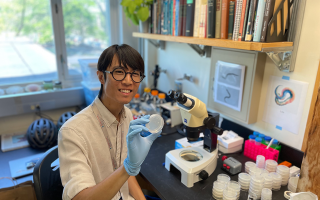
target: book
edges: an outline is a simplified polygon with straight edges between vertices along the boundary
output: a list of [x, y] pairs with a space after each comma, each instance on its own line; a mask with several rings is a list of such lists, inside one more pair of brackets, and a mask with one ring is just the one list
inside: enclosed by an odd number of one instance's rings
[[179, 30], [180, 24], [179, 24], [180, 8], [180, 0], [176, 0], [175, 9], [176, 9], [175, 12], [175, 33], [174, 31], [175, 35], [175, 36], [179, 36]]
[[228, 30], [228, 39], [232, 40], [233, 33], [234, 21], [234, 13], [235, 1], [230, 1], [229, 10], [229, 15]]
[[218, 40], [221, 36], [221, 12], [222, 4], [222, 0], [216, 0], [216, 13], [215, 28], [215, 38], [218, 38]]
[[172, 34], [174, 37], [175, 33], [175, 18], [176, 14], [175, 16], [176, 9], [175, 4], [176, 4], [176, 0], [173, 0], [172, 7], [172, 11], [171, 15], [172, 17], [172, 23], [171, 24], [172, 28], [171, 26], [172, 30]]
[[193, 37], [199, 37], [199, 30], [200, 16], [200, 12], [201, 0], [195, 0], [195, 7], [194, 22], [194, 28]]
[[182, 36], [185, 36], [186, 30], [186, 16], [187, 12], [186, 14], [187, 5], [187, 1], [189, 0], [184, 0], [183, 5], [183, 9], [182, 24], [183, 24], [182, 31]]
[[199, 38], [206, 38], [207, 28], [207, 4], [203, 4], [201, 5], [200, 20], [199, 34]]
[[256, 4], [257, 0], [251, 0], [250, 5], [248, 16], [247, 26], [246, 31], [245, 41], [250, 41], [252, 40], [252, 36], [253, 26], [255, 14]]
[[243, 0], [242, 7], [241, 16], [240, 23], [239, 32], [238, 41], [241, 41], [243, 29], [245, 14], [246, 14], [245, 11], [246, 13], [246, 8], [248, 0]]
[[191, 36], [192, 38], [193, 34], [194, 18], [195, 3], [194, 0], [187, 0], [186, 11], [186, 29], [185, 36]]
[[265, 42], [266, 40], [266, 35], [269, 21], [271, 20], [272, 15], [275, 3], [275, 0], [267, 0], [266, 3], [264, 15], [263, 19], [262, 30], [261, 35], [260, 42]]
[[239, 40], [238, 39], [239, 32], [240, 22], [241, 17], [242, 5], [243, 0], [237, 0], [236, 9], [235, 18], [233, 31], [233, 35], [232, 39], [235, 41]]
[[207, 13], [206, 26], [206, 37], [209, 38], [214, 38], [215, 36], [216, 28], [215, 24], [216, 20], [216, 0], [208, 0], [207, 5]]
[[228, 30], [229, 14], [229, 8], [230, 0], [222, 0], [221, 18], [221, 39], [227, 39], [228, 37]]
[[25, 132], [19, 132], [15, 133], [5, 134], [1, 135], [1, 150], [4, 152], [10, 151], [22, 148], [29, 147], [29, 145], [26, 134]]
[[241, 36], [241, 41], [245, 41], [246, 29], [247, 25], [248, 17], [249, 8], [251, 0], [247, 0], [246, 5], [244, 18], [243, 22], [243, 26]]
[[160, 34], [161, 34], [161, 30], [162, 26], [161, 27], [162, 19], [162, 4], [163, 0], [157, 0], [157, 33]]
[[183, 35], [182, 30], [183, 32], [183, 14], [184, 8], [183, 10], [184, 2], [185, 1], [187, 0], [180, 0], [179, 7], [179, 31], [178, 35], [181, 36]]
[[153, 33], [157, 34], [158, 33], [157, 29], [158, 25], [157, 18], [157, 14], [158, 10], [157, 6], [158, 4], [156, 0], [153, 4]]
[[168, 30], [167, 35], [171, 35], [172, 33], [171, 20], [172, 22], [171, 11], [172, 13], [171, 8], [172, 8], [171, 5], [173, 0], [168, 0], [167, 9], [167, 32]]
[[262, 27], [264, 12], [265, 8], [266, 0], [259, 0], [258, 2], [258, 6], [256, 16], [255, 22], [254, 29], [253, 41], [256, 42], [260, 42]]
[[153, 30], [153, 21], [154, 23], [153, 17], [154, 17], [153, 13], [153, 9], [154, 7], [152, 3], [150, 6], [150, 7], [149, 11], [150, 9], [148, 21], [149, 21], [149, 33], [154, 33]]

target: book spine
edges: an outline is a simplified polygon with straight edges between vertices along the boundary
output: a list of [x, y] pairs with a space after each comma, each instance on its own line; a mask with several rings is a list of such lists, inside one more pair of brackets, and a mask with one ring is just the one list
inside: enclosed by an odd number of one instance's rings
[[242, 34], [244, 21], [245, 13], [246, 6], [247, 0], [243, 0], [241, 12], [240, 26], [239, 29], [238, 41], [241, 41]]
[[157, 8], [158, 6], [157, 15], [157, 26], [158, 24], [157, 29], [157, 33], [160, 34], [161, 34], [161, 27], [162, 29], [161, 25], [162, 19], [162, 13], [161, 15], [162, 11], [162, 1], [164, 0], [158, 0], [158, 3]]
[[264, 15], [262, 29], [261, 35], [260, 42], [265, 42], [266, 40], [266, 35], [269, 21], [271, 20], [272, 14], [274, 9], [275, 1], [276, 0], [267, 0], [266, 3]]
[[206, 25], [207, 17], [207, 4], [202, 4], [201, 6], [200, 17], [199, 32], [199, 38], [206, 38], [206, 33], [207, 29], [206, 31], [207, 23]]
[[215, 38], [218, 38], [218, 40], [221, 36], [221, 14], [222, 0], [216, 0], [216, 13], [215, 28]]
[[251, 41], [252, 39], [252, 33], [254, 20], [255, 14], [256, 4], [257, 0], [251, 0], [250, 5], [248, 17], [247, 27], [246, 32], [245, 41]]
[[173, 0], [172, 7], [172, 24], [171, 22], [172, 26], [172, 34], [174, 37], [175, 33], [175, 18], [176, 14], [175, 16], [176, 10], [176, 6], [175, 8], [176, 0]]
[[260, 42], [262, 27], [263, 19], [265, 8], [266, 0], [259, 0], [258, 8], [257, 9], [256, 18], [255, 22], [254, 29], [253, 41], [256, 42]]
[[193, 37], [199, 37], [199, 31], [200, 15], [200, 10], [201, 0], [195, 0], [195, 7], [194, 22], [194, 28]]
[[206, 34], [207, 38], [214, 38], [215, 36], [216, 29], [215, 25], [216, 19], [216, 0], [208, 0], [207, 9], [207, 18], [206, 16], [207, 21]]
[[228, 30], [229, 14], [229, 4], [230, 0], [222, 0], [222, 4], [221, 17], [221, 39], [227, 39], [228, 37]]
[[186, 30], [186, 13], [187, 15], [186, 11], [187, 5], [186, 7], [187, 0], [184, 0], [183, 9], [182, 24], [183, 22], [182, 32], [182, 36], [185, 36]]
[[153, 33], [153, 4], [151, 4], [149, 10], [149, 16], [148, 20], [149, 22], [149, 33]]
[[176, 4], [175, 5], [176, 9], [175, 16], [175, 36], [179, 36], [179, 28], [180, 24], [179, 24], [180, 8], [180, 0], [176, 0]]
[[234, 24], [233, 37], [232, 39], [235, 41], [239, 40], [238, 39], [239, 32], [240, 22], [241, 17], [242, 5], [243, 0], [237, 0], [236, 11]]
[[234, 21], [234, 11], [235, 3], [234, 1], [230, 1], [229, 10], [229, 15], [228, 30], [228, 39], [232, 40], [233, 33]]
[[156, 2], [154, 2], [153, 7], [153, 12], [154, 10], [153, 15], [153, 33], [157, 34], [157, 9], [158, 11], [157, 6], [158, 3]]
[[187, 8], [186, 12], [187, 10], [186, 19], [186, 31], [185, 35], [190, 37], [191, 36], [192, 38], [193, 34], [194, 18], [195, 4], [194, 0], [187, 0]]
[[162, 9], [162, 29], [161, 31], [163, 35], [167, 35], [167, 28], [166, 30], [167, 26], [167, 6], [168, 0], [164, 0], [163, 2]]
[[168, 21], [167, 25], [167, 29], [168, 33], [167, 35], [171, 35], [172, 34], [171, 31], [172, 30], [171, 27], [171, 4], [172, 0], [168, 0], [167, 9], [168, 10], [167, 15], [167, 23]]
[[183, 13], [184, 9], [183, 11], [184, 1], [186, 0], [180, 0], [179, 11], [179, 36], [183, 36], [183, 32], [182, 34], [183, 28]]
[[243, 25], [241, 37], [241, 41], [245, 41], [246, 29], [247, 25], [248, 17], [249, 8], [251, 0], [247, 0], [246, 5], [244, 20]]

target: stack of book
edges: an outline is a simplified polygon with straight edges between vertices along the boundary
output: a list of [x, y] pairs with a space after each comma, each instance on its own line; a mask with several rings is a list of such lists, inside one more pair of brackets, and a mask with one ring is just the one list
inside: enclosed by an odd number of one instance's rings
[[[151, 33], [176, 36], [186, 36], [204, 38], [209, 38], [228, 39], [236, 41], [243, 41], [266, 42], [268, 24], [270, 20], [279, 6], [282, 0], [154, 0], [154, 2], [150, 9], [151, 13], [149, 21], [150, 27], [149, 32]], [[277, 29], [281, 29], [281, 26]]]

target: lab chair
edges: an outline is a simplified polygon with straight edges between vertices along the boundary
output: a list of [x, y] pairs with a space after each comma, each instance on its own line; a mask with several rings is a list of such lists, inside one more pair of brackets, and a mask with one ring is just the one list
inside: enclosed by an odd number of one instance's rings
[[[61, 182], [59, 166], [59, 162], [54, 162], [58, 157], [58, 146], [55, 146], [50, 149], [44, 153], [44, 154], [35, 165], [33, 173], [34, 186], [37, 199], [38, 200], [57, 200], [62, 199], [63, 187]], [[56, 166], [50, 167], [53, 162], [58, 164]]]

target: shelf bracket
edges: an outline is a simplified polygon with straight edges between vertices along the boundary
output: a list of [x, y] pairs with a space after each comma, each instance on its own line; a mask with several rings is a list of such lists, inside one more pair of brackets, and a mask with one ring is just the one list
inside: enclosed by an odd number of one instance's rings
[[163, 50], [165, 49], [165, 42], [161, 40], [157, 40], [156, 42], [156, 40], [148, 39], [149, 42], [157, 48], [159, 48]]
[[293, 47], [292, 46], [290, 47], [278, 47], [262, 48], [262, 52], [265, 52], [274, 63], [280, 71], [287, 72], [292, 72], [295, 70], [291, 68], [291, 59]]
[[191, 48], [195, 50], [201, 57], [206, 56], [208, 58], [212, 57], [211, 56], [211, 47], [209, 46], [200, 45], [192, 44], [188, 44]]

